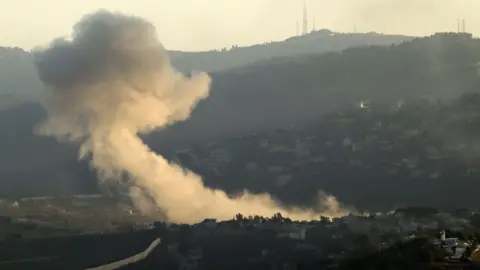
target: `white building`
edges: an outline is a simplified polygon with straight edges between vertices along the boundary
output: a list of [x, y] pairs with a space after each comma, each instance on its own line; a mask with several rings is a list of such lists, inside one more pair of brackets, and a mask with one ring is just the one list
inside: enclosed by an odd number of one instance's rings
[[305, 240], [306, 234], [306, 228], [300, 228], [297, 230], [289, 233], [289, 237], [290, 239], [301, 240]]
[[433, 244], [440, 247], [445, 249], [449, 255], [447, 259], [460, 259], [463, 255], [465, 251], [465, 250], [468, 246], [468, 244], [462, 241], [461, 241], [457, 238], [446, 238], [446, 234], [444, 230], [440, 234], [440, 239], [436, 239], [432, 241], [432, 245]]

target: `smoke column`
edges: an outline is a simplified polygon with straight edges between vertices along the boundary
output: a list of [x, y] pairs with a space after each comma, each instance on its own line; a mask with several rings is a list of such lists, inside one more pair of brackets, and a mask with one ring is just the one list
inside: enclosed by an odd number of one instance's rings
[[[154, 26], [143, 19], [104, 11], [100, 11], [83, 17], [74, 27], [71, 39], [55, 39], [48, 48], [37, 50], [34, 54], [39, 77], [49, 91], [49, 97], [45, 103], [49, 116], [36, 130], [37, 134], [56, 137], [60, 140], [81, 141], [80, 158], [91, 158], [91, 163], [96, 170], [101, 181], [117, 181], [126, 175], [133, 181], [132, 195], [134, 202], [140, 190], [146, 190], [157, 206], [165, 210], [169, 221], [177, 223], [194, 223], [210, 217], [222, 220], [231, 219], [236, 214], [270, 216], [277, 212], [294, 219], [308, 220], [317, 218], [321, 214], [313, 210], [282, 207], [267, 195], [253, 195], [246, 193], [232, 199], [222, 191], [205, 188], [200, 177], [169, 162], [149, 149], [137, 135], [164, 128], [175, 122], [187, 119], [198, 101], [209, 95], [210, 77], [203, 72], [186, 77], [171, 66], [165, 50], [158, 40]], [[345, 214], [333, 197], [324, 195], [320, 204], [326, 210], [323, 214], [331, 217]], [[137, 207], [147, 212], [144, 200], [139, 199]]]

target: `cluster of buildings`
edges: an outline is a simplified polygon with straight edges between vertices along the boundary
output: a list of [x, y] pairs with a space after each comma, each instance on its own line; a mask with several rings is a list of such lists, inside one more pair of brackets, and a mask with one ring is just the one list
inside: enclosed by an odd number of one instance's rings
[[[468, 244], [473, 247], [473, 243], [449, 237], [439, 238], [439, 231], [447, 230], [451, 233], [467, 231], [474, 231], [473, 219], [480, 214], [466, 209], [449, 212], [441, 212], [433, 208], [405, 208], [390, 212], [367, 215], [352, 215], [331, 219], [324, 217], [310, 221], [295, 221], [278, 214], [269, 217], [236, 215], [232, 220], [222, 221], [207, 219], [200, 223], [192, 225], [163, 222], [137, 222], [146, 226], [133, 227], [129, 230], [117, 230], [132, 235], [128, 240], [137, 232], [150, 231], [152, 241], [156, 238], [161, 238], [161, 245], [155, 248], [154, 258], [163, 269], [252, 269], [275, 266], [279, 269], [290, 269], [301, 264], [324, 266], [332, 264], [356, 256], [386, 249], [402, 241], [408, 241], [418, 236], [434, 235], [433, 239], [438, 238], [434, 244], [451, 251], [450, 258], [462, 257]], [[31, 222], [28, 218], [18, 218], [0, 219], [0, 227], [4, 222], [22, 229], [25, 224], [37, 225], [30, 229], [40, 230], [44, 224]], [[84, 208], [84, 215], [89, 214], [92, 221], [92, 212], [105, 211], [122, 213], [124, 224], [129, 223], [126, 218], [129, 214], [120, 210], [96, 204], [94, 208], [90, 207]], [[109, 228], [99, 228], [89, 235], [110, 235]], [[73, 209], [63, 206], [68, 212], [64, 213], [64, 217], [71, 215]], [[76, 230], [76, 235], [86, 235], [86, 231]], [[27, 231], [18, 230], [19, 235]], [[56, 231], [63, 231], [59, 226]], [[17, 208], [22, 208], [21, 203]]]
[[[270, 192], [288, 203], [309, 204], [318, 190], [324, 190], [355, 206], [368, 210], [383, 211], [408, 205], [434, 205], [440, 207], [466, 207], [478, 203], [472, 190], [478, 187], [477, 180], [480, 164], [478, 142], [480, 131], [474, 128], [480, 118], [475, 111], [468, 110], [453, 103], [446, 104], [426, 101], [414, 103], [400, 102], [395, 106], [376, 106], [362, 101], [359, 106], [330, 114], [312, 124], [285, 128], [228, 139], [177, 151], [170, 158], [203, 176], [204, 182], [230, 191], [245, 188], [256, 191]], [[469, 188], [460, 191], [459, 184]], [[365, 197], [372, 198], [366, 202]], [[346, 189], [339, 186], [352, 188]]]
[[[176, 256], [185, 265], [185, 269], [206, 269], [210, 266], [222, 264], [226, 267], [232, 267], [236, 264], [245, 267], [252, 267], [263, 262], [276, 263], [278, 268], [284, 265], [295, 264], [302, 260], [312, 263], [317, 262], [330, 263], [377, 250], [387, 249], [398, 242], [411, 240], [419, 236], [429, 235], [439, 246], [445, 243], [439, 233], [443, 229], [447, 229], [451, 232], [460, 232], [473, 229], [469, 219], [476, 214], [472, 212], [458, 212], [453, 213], [417, 214], [418, 210], [413, 208], [390, 213], [364, 216], [351, 215], [330, 220], [326, 218], [313, 221], [295, 221], [275, 215], [271, 219], [257, 216], [244, 217], [240, 215], [229, 221], [218, 222], [213, 219], [207, 219], [199, 224], [191, 225], [183, 225], [163, 223], [157, 223], [155, 227], [160, 228], [170, 234], [182, 235], [168, 244], [168, 251]], [[452, 243], [459, 247], [448, 258], [453, 259], [458, 259], [463, 256], [466, 247], [474, 243], [448, 237], [447, 242], [453, 239], [447, 249], [451, 252]], [[476, 244], [473, 251], [477, 253]], [[226, 247], [227, 243], [232, 247]], [[230, 257], [235, 255], [236, 259]]]

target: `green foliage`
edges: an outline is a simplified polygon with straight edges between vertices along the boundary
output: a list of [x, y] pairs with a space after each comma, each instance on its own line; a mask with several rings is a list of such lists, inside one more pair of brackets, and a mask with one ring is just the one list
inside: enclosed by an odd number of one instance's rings
[[384, 270], [389, 269], [435, 269], [436, 264], [444, 262], [446, 253], [441, 249], [436, 248], [430, 244], [427, 239], [418, 238], [408, 242], [399, 242], [387, 249], [366, 256], [351, 260], [341, 265], [338, 269], [354, 269], [358, 270], [363, 269], [380, 269]]
[[331, 221], [329, 217], [321, 216], [320, 219], [321, 223], [326, 225], [331, 223]]
[[475, 65], [480, 59], [480, 42], [466, 34], [437, 34], [427, 38], [422, 38], [401, 44], [388, 47], [382, 46], [377, 46], [350, 48], [340, 53], [332, 53], [293, 59], [285, 59], [283, 63], [274, 62], [270, 65], [265, 64], [260, 68], [250, 68], [244, 71], [250, 74], [258, 74], [264, 78], [271, 78], [275, 74], [282, 88], [297, 89], [326, 89], [330, 88], [333, 93], [348, 93], [357, 98], [366, 98], [385, 99], [417, 96], [421, 94], [449, 94], [459, 89], [470, 91], [474, 89], [475, 82], [479, 82]]
[[411, 37], [396, 35], [382, 35], [373, 33], [361, 34], [347, 34], [333, 33], [327, 30], [320, 30], [305, 36], [294, 37], [284, 41], [276, 42], [271, 42], [245, 47], [232, 46], [231, 50], [225, 49], [203, 52], [170, 52], [173, 65], [183, 71], [199, 70], [214, 71], [223, 70], [253, 64], [257, 62], [261, 65], [273, 61], [278, 61], [278, 57], [290, 57], [305, 54], [319, 54], [334, 51], [340, 51], [349, 47], [360, 46], [367, 44], [387, 45], [413, 39]]

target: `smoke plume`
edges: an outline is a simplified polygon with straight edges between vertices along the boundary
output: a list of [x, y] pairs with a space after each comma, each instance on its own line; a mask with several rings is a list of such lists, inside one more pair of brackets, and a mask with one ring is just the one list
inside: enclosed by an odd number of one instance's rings
[[[118, 181], [127, 175], [134, 187], [131, 194], [134, 201], [139, 197], [139, 190], [146, 190], [156, 206], [166, 211], [169, 221], [179, 223], [194, 223], [210, 217], [222, 220], [231, 219], [236, 214], [270, 216], [277, 212], [295, 219], [316, 219], [321, 213], [311, 210], [282, 207], [268, 195], [253, 195], [246, 193], [233, 199], [228, 197], [223, 191], [205, 188], [200, 177], [169, 162], [149, 149], [137, 135], [166, 127], [175, 122], [187, 119], [195, 105], [209, 95], [210, 77], [203, 72], [186, 77], [171, 67], [165, 50], [157, 39], [155, 26], [140, 18], [101, 11], [86, 16], [74, 26], [72, 38], [66, 39], [56, 39], [49, 47], [34, 52], [39, 77], [51, 94], [45, 104], [49, 116], [38, 128], [37, 133], [63, 140], [81, 142], [80, 158], [91, 157], [91, 163], [97, 171], [100, 181]], [[325, 210], [323, 214], [331, 217], [345, 214], [333, 197], [323, 196], [322, 205]], [[138, 198], [137, 207], [147, 212], [144, 200]]]

